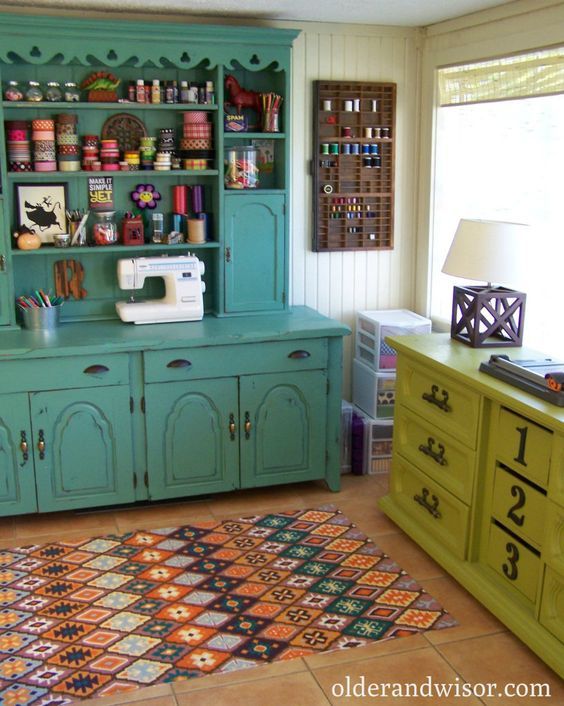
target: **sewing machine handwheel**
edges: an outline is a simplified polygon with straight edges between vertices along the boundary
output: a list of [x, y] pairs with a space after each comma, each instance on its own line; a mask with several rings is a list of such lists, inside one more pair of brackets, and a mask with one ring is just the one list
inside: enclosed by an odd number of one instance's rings
[[169, 368], [188, 368], [192, 366], [192, 364], [189, 360], [183, 359], [176, 359], [171, 361], [167, 364], [168, 369]]

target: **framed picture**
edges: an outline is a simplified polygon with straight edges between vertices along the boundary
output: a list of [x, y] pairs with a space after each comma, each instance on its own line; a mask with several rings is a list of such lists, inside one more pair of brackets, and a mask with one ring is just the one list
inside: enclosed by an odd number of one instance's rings
[[53, 235], [67, 233], [67, 220], [66, 216], [67, 204], [67, 183], [17, 183], [15, 187], [16, 211], [18, 221], [16, 227], [26, 226], [37, 233], [44, 244], [53, 242]]

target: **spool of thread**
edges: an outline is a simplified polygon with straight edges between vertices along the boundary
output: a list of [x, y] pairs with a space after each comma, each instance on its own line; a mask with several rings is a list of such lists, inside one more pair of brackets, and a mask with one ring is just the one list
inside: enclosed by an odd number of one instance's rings
[[191, 243], [205, 243], [206, 223], [205, 219], [201, 218], [191, 218], [187, 220], [188, 232], [188, 241]]
[[372, 112], [377, 112], [378, 108], [378, 103], [377, 99], [372, 99], [371, 102], [371, 108]]
[[324, 100], [323, 103], [323, 110], [326, 111], [331, 111], [332, 109], [332, 101], [330, 100]]
[[372, 127], [365, 127], [364, 130], [364, 137], [367, 138], [372, 138], [373, 136], [373, 131]]
[[355, 112], [359, 112], [360, 110], [360, 99], [358, 98], [356, 99], [354, 99], [353, 103]]
[[173, 214], [186, 214], [188, 210], [187, 205], [187, 185], [174, 185], [173, 188]]
[[204, 205], [204, 193], [202, 185], [194, 185], [191, 189], [191, 211], [194, 213], [200, 213], [205, 210]]
[[352, 112], [353, 110], [353, 101], [351, 100], [345, 100], [344, 103], [344, 111], [348, 112]]

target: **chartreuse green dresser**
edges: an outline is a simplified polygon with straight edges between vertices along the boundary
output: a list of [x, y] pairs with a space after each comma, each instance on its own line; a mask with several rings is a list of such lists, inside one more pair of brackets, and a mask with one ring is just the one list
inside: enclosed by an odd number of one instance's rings
[[[12, 139], [0, 130], [0, 515], [51, 511], [208, 494], [233, 489], [323, 479], [336, 491], [340, 482], [340, 417], [343, 337], [350, 329], [305, 307], [289, 306], [291, 132], [291, 52], [298, 31], [288, 29], [93, 19], [0, 13], [0, 76], [3, 88], [12, 80], [25, 92], [30, 82], [80, 85], [93, 74], [110, 73], [120, 81], [115, 99], [97, 102], [83, 90], [76, 101], [32, 101], [4, 94], [0, 114]], [[85, 211], [89, 208], [89, 178], [111, 177], [116, 222], [134, 207], [131, 194], [141, 182], [160, 194], [157, 210], [163, 214], [167, 234], [173, 222], [174, 187], [185, 186], [197, 194], [208, 225], [205, 242], [174, 244], [144, 242], [58, 249], [46, 240], [37, 250], [19, 250], [12, 235], [21, 224], [21, 206], [42, 201], [42, 188], [55, 185], [64, 189], [67, 209]], [[109, 171], [68, 170], [59, 158], [54, 171], [40, 171], [36, 152], [33, 163], [12, 145], [62, 114], [90, 144], [105, 136], [117, 139], [123, 154], [134, 138], [175, 135], [181, 150], [185, 124], [205, 124], [205, 159], [182, 159], [177, 168]], [[116, 266], [119, 259], [186, 254], [188, 250], [206, 265], [203, 321], [136, 326], [119, 322], [114, 305], [131, 294], [118, 288]], [[82, 273], [81, 285], [66, 292], [60, 327], [48, 332], [20, 329], [14, 298], [40, 290], [55, 291], [54, 264], [60, 260], [66, 273]], [[238, 112], [228, 77], [244, 90], [280, 96], [279, 132], [262, 132], [259, 115], [246, 108], [247, 132], [228, 129], [239, 122], [227, 116]], [[236, 189], [225, 183], [224, 152], [250, 146], [261, 148], [265, 157], [253, 189]], [[154, 84], [197, 88], [198, 102], [149, 102], [132, 99], [127, 86]], [[138, 295], [139, 299], [163, 297], [164, 287], [154, 277]], [[34, 201], [25, 189], [34, 186]]]
[[[389, 494], [380, 501], [380, 508], [553, 669], [564, 677], [564, 410], [479, 371], [479, 365], [494, 353], [507, 353], [509, 349], [474, 349], [452, 340], [447, 333], [389, 339], [398, 352], [398, 356], [392, 468]], [[524, 349], [510, 349], [512, 359], [537, 359], [540, 354]]]

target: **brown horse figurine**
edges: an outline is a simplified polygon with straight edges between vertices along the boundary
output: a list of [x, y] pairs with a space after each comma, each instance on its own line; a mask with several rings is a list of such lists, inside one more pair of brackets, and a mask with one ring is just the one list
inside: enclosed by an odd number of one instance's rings
[[228, 75], [225, 80], [225, 87], [228, 94], [228, 98], [227, 103], [236, 107], [237, 114], [241, 114], [243, 108], [250, 108], [256, 111], [260, 118], [262, 110], [260, 93], [242, 88], [235, 77], [232, 75]]

